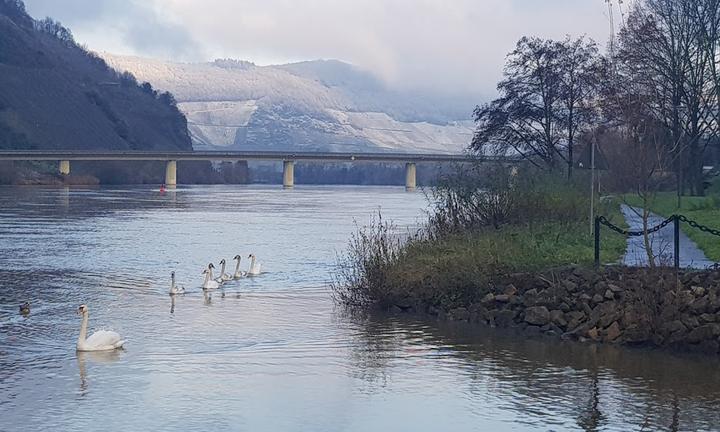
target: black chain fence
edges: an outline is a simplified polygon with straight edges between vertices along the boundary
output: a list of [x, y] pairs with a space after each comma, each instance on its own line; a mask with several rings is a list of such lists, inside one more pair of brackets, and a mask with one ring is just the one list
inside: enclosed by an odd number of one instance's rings
[[[622, 235], [632, 237], [643, 236], [645, 232], [643, 231], [631, 231], [625, 230], [611, 223], [608, 219], [601, 215], [598, 219], [599, 219], [600, 224], [604, 225], [614, 231]], [[648, 229], [646, 233], [651, 234], [659, 231], [667, 226], [675, 220], [675, 215], [662, 222], [656, 226]]]
[[666, 219], [659, 224], [646, 230], [638, 231], [634, 231], [626, 230], [611, 223], [606, 217], [602, 216], [596, 217], [595, 222], [595, 265], [600, 266], [600, 228], [602, 224], [615, 232], [622, 235], [630, 237], [637, 237], [658, 232], [672, 223], [674, 224], [674, 263], [676, 268], [679, 268], [679, 243], [680, 223], [686, 223], [693, 228], [712, 235], [720, 237], [720, 230], [711, 228], [701, 224], [682, 215], [673, 215]]
[[680, 222], [688, 223], [692, 227], [698, 229], [703, 232], [711, 234], [715, 236], [720, 236], [720, 230], [710, 228], [706, 226], [700, 224], [695, 221], [691, 220], [686, 217], [682, 215], [676, 215]]

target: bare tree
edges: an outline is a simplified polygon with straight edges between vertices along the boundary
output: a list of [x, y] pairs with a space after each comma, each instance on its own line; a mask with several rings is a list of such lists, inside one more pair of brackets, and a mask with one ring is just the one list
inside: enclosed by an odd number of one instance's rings
[[562, 163], [566, 165], [568, 178], [572, 177], [576, 136], [591, 126], [595, 111], [598, 65], [598, 51], [595, 42], [583, 37], [576, 39], [568, 37], [562, 42], [524, 37], [518, 42], [514, 51], [509, 53], [504, 72], [504, 79], [498, 84], [499, 98], [487, 104], [477, 107], [474, 114], [477, 128], [471, 148], [482, 155], [491, 152], [495, 154], [517, 153], [539, 167], [555, 169]]
[[707, 144], [712, 136], [716, 135], [716, 112], [717, 100], [713, 77], [717, 76], [715, 65], [716, 61], [717, 25], [720, 21], [712, 15], [717, 13], [717, 0], [644, 0], [635, 4], [619, 37], [620, 49], [616, 57], [622, 72], [634, 75], [633, 79], [643, 87], [644, 100], [648, 109], [671, 133], [673, 140], [669, 142], [670, 150], [674, 155], [674, 167], [678, 197], [689, 187], [692, 194], [700, 195], [704, 193], [702, 174], [702, 158]]
[[504, 73], [504, 78], [497, 87], [501, 97], [487, 104], [477, 107], [474, 113], [475, 120], [478, 126], [470, 148], [483, 155], [490, 151], [499, 154], [514, 152], [522, 156], [538, 167], [544, 166], [552, 169], [556, 167], [559, 159], [568, 159], [560, 146], [562, 140], [560, 107], [562, 99], [561, 76], [558, 60], [561, 50], [560, 44], [554, 41], [523, 37], [518, 43], [515, 50], [509, 54]]
[[561, 114], [561, 123], [566, 136], [565, 140], [567, 151], [567, 172], [568, 178], [572, 177], [574, 161], [574, 153], [576, 137], [592, 125], [597, 116], [596, 99], [599, 67], [597, 46], [595, 42], [584, 38], [572, 39], [568, 36], [560, 46], [560, 54], [558, 60], [560, 72]]

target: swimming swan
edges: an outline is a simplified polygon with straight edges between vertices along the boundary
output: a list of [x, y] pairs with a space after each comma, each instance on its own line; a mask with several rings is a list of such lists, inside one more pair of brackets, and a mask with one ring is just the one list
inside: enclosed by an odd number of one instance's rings
[[226, 264], [226, 260], [223, 258], [220, 262], [221, 265], [220, 276], [214, 280], [218, 281], [219, 283], [223, 283], [229, 281], [233, 279], [233, 277], [225, 272]]
[[202, 287], [204, 291], [205, 290], [211, 289], [215, 289], [219, 287], [219, 283], [212, 279], [212, 268], [214, 268], [213, 263], [209, 264], [208, 268], [203, 271], [203, 274], [205, 274], [205, 280]]
[[256, 262], [256, 258], [254, 254], [250, 254], [248, 258], [250, 258], [251, 262], [250, 267], [247, 273], [248, 276], [253, 276], [260, 275], [261, 273], [261, 264]]
[[120, 335], [114, 331], [99, 330], [92, 334], [90, 337], [86, 338], [87, 332], [87, 327], [89, 314], [89, 310], [87, 306], [83, 304], [78, 307], [77, 314], [82, 314], [82, 322], [76, 348], [79, 351], [105, 351], [114, 350], [122, 347], [125, 341], [121, 339]]
[[172, 296], [180, 294], [185, 294], [185, 288], [182, 286], [177, 286], [175, 280], [175, 271], [171, 272], [171, 286], [168, 294]]
[[233, 279], [237, 280], [242, 278], [246, 276], [247, 274], [248, 273], [240, 270], [241, 257], [240, 255], [236, 255], [233, 259], [237, 261], [237, 263], [234, 275], [233, 274]]

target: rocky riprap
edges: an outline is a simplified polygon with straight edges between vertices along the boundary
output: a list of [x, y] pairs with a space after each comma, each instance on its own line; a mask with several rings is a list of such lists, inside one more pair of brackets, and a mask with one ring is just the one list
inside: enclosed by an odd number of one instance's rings
[[446, 310], [432, 306], [415, 308], [446, 319], [506, 328], [519, 328], [530, 334], [543, 334], [570, 339], [618, 344], [638, 344], [695, 350], [713, 354], [720, 353], [720, 270], [678, 273], [671, 269], [638, 269], [613, 267], [596, 271], [580, 268], [569, 268], [538, 274], [516, 274], [505, 277], [492, 285], [482, 299], [470, 305]]

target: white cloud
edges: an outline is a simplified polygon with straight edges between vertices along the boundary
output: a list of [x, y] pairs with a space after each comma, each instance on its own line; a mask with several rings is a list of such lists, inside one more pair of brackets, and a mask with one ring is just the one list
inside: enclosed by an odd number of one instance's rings
[[[505, 56], [522, 35], [562, 38], [566, 34], [586, 34], [604, 44], [609, 32], [605, 0], [145, 0], [74, 0], [63, 2], [52, 0], [27, 0], [29, 12], [42, 16], [51, 15], [70, 25], [79, 40], [93, 49], [188, 60], [206, 60], [216, 57], [232, 57], [264, 63], [323, 58], [341, 59], [376, 72], [389, 82], [403, 87], [418, 87], [456, 93], [479, 93], [492, 96], [495, 84], [501, 74]], [[66, 7], [69, 2], [78, 7]]]

